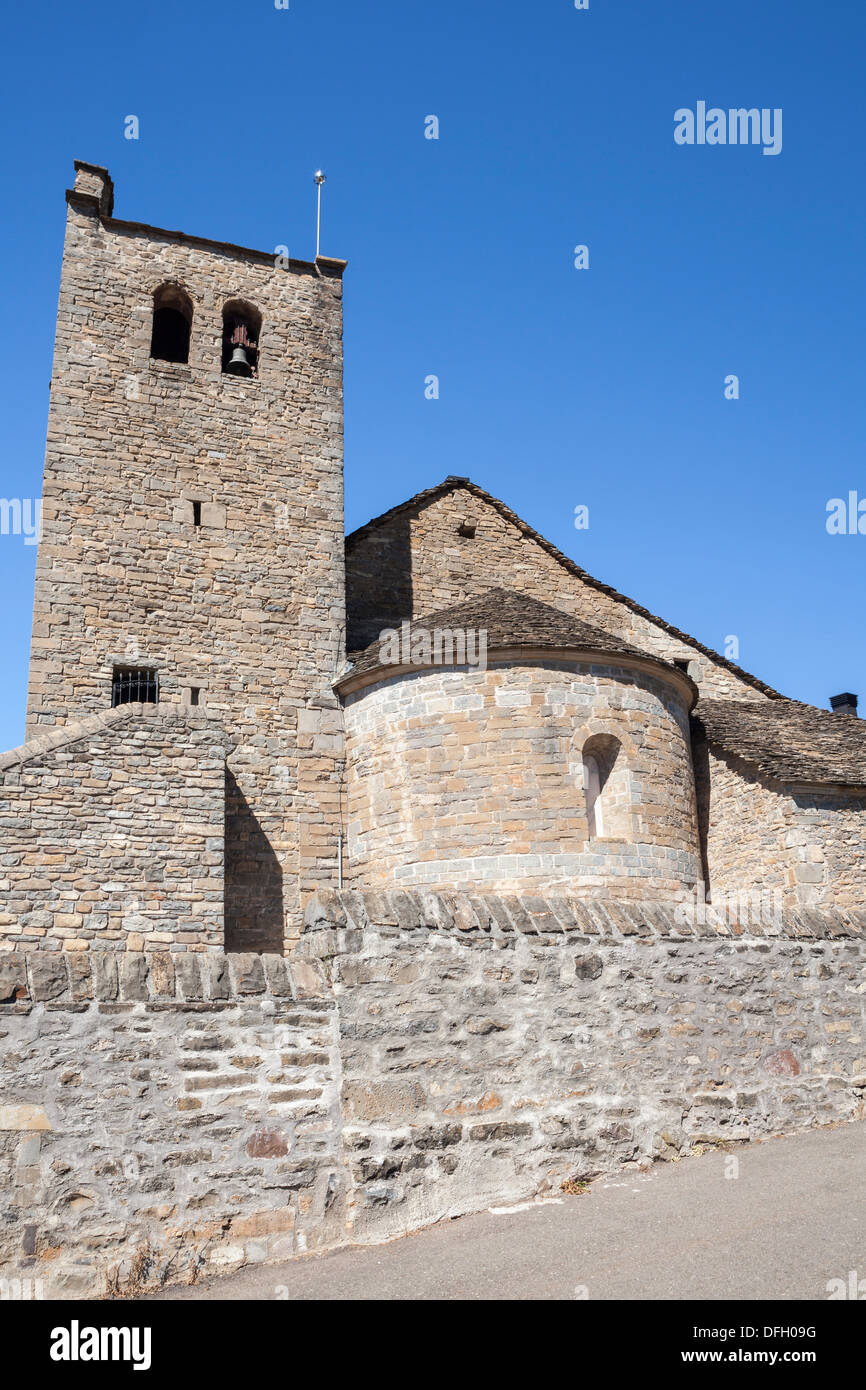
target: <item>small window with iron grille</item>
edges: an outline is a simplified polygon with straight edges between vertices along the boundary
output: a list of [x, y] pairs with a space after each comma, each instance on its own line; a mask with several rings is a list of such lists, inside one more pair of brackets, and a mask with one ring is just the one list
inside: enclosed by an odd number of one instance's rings
[[132, 702], [157, 703], [159, 698], [158, 674], [154, 669], [126, 668], [115, 667], [113, 672], [112, 693], [112, 707]]

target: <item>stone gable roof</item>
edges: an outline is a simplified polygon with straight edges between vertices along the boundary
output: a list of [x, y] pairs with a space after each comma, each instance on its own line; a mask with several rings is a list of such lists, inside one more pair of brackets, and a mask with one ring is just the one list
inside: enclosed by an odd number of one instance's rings
[[[649, 662], [691, 683], [685, 673], [666, 662], [594, 626], [530, 597], [509, 589], [495, 588], [462, 603], [415, 620], [407, 625], [410, 634], [439, 631], [487, 632], [487, 652], [499, 649], [546, 649], [586, 652], [603, 657], [625, 657], [645, 663]], [[381, 662], [381, 636], [361, 652], [350, 654], [351, 669], [346, 675], [353, 677], [380, 668]]]
[[752, 764], [762, 773], [782, 783], [828, 785], [866, 789], [866, 722], [854, 716], [835, 714], [792, 700], [778, 699], [771, 702], [738, 701], [701, 698], [693, 717], [697, 732], [703, 732], [708, 742], [716, 745]]
[[655, 625], [676, 639], [687, 644], [771, 699], [783, 699], [779, 692], [685, 632], [678, 629], [610, 586], [596, 579], [580, 567], [515, 513], [504, 503], [467, 478], [451, 475], [438, 485], [421, 491], [352, 532], [346, 538], [346, 550], [350, 551], [358, 542], [393, 518], [407, 511], [423, 507], [454, 490], [464, 489], [495, 509], [525, 536], [535, 542], [569, 573], [585, 584], [622, 604], [639, 616]]

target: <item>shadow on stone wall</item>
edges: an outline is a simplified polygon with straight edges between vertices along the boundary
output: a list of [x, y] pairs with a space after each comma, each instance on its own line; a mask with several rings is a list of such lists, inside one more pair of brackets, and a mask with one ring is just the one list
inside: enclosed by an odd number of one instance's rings
[[709, 900], [711, 894], [711, 886], [708, 857], [708, 846], [711, 788], [708, 749], [702, 726], [692, 717], [691, 724], [691, 740], [696, 799], [700, 855], [706, 895]]
[[413, 618], [413, 595], [410, 514], [397, 516], [387, 527], [382, 527], [346, 549], [347, 651], [361, 650], [377, 639], [382, 629], [399, 628], [402, 621]]
[[246, 800], [232, 773], [227, 768], [225, 791], [225, 873], [224, 886], [225, 950], [229, 952], [261, 952], [282, 954], [284, 933], [283, 876], [278, 860], [260, 824]]

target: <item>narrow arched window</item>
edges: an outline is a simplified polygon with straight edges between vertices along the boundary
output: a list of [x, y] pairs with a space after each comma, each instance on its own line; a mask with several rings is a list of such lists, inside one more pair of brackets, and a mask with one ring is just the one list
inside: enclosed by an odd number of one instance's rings
[[589, 737], [582, 750], [583, 781], [588, 839], [625, 839], [629, 838], [631, 817], [628, 775], [619, 740], [611, 735], [602, 734]]
[[173, 284], [165, 284], [157, 289], [154, 294], [153, 320], [150, 356], [155, 359], [186, 364], [189, 359], [190, 341], [193, 312], [192, 300], [181, 287]]
[[601, 795], [601, 782], [599, 765], [596, 758], [590, 755], [584, 757], [583, 763], [587, 821], [588, 827], [588, 837], [592, 839], [604, 836], [604, 822], [603, 805]]
[[222, 373], [243, 377], [257, 377], [259, 365], [259, 344], [262, 322], [262, 316], [256, 308], [244, 300], [229, 300], [223, 307]]

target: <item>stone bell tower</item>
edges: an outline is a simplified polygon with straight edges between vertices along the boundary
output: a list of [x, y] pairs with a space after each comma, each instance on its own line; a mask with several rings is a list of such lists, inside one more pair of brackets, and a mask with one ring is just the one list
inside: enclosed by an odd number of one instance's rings
[[236, 745], [229, 759], [226, 794], [226, 941], [229, 949], [280, 949], [294, 934], [302, 901], [320, 884], [334, 884], [337, 859], [339, 770], [342, 751], [338, 705], [331, 686], [342, 662], [344, 635], [341, 301], [343, 262], [322, 257], [304, 262], [113, 217], [113, 182], [105, 169], [78, 161], [68, 206], [44, 475], [43, 534], [38, 556], [28, 709], [28, 738], [130, 699], [196, 705], [226, 728]]

